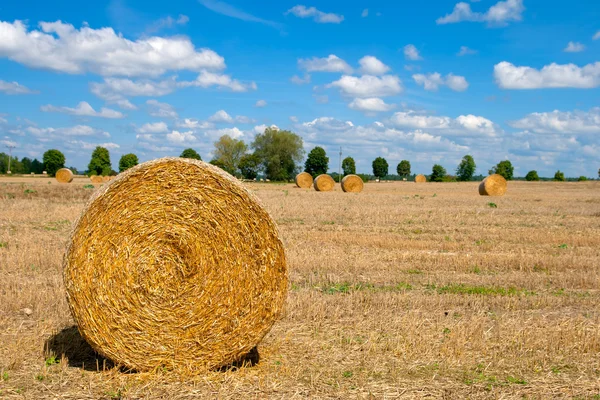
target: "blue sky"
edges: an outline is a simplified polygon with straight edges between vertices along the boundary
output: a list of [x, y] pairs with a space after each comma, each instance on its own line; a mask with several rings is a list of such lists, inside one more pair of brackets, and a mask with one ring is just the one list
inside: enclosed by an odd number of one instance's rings
[[463, 155], [472, 154], [482, 175], [499, 160], [510, 159], [520, 177], [535, 168], [542, 176], [552, 176], [558, 168], [568, 175], [596, 177], [600, 161], [600, 3], [587, 0], [486, 0], [476, 1], [436, 0], [421, 2], [357, 1], [260, 1], [177, 0], [166, 2], [119, 0], [90, 2], [22, 0], [0, 4], [0, 146], [16, 146], [12, 154], [39, 158], [49, 147], [64, 151], [68, 165], [84, 169], [96, 144], [110, 148], [114, 169], [121, 155], [134, 151], [142, 161], [181, 153], [185, 147], [195, 147], [206, 161], [212, 157], [213, 143], [224, 133], [251, 143], [256, 133], [271, 125], [294, 131], [303, 137], [307, 152], [317, 144], [327, 149], [332, 169], [337, 170], [339, 149], [356, 159], [358, 172], [371, 172], [371, 161], [378, 156], [386, 157], [393, 172], [399, 160], [409, 159], [415, 173], [429, 173], [434, 162], [453, 172]]

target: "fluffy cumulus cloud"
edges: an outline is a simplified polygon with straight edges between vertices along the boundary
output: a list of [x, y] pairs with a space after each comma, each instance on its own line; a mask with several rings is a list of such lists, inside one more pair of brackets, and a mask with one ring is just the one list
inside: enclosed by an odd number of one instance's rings
[[311, 78], [310, 74], [304, 74], [304, 76], [302, 77], [295, 75], [290, 78], [290, 81], [295, 84], [300, 85], [307, 84], [311, 82]]
[[422, 60], [422, 58], [419, 53], [419, 52], [416, 47], [412, 44], [407, 44], [409, 45], [404, 46], [403, 53], [404, 51], [404, 55], [407, 60], [417, 61], [418, 60]]
[[355, 126], [351, 121], [341, 121], [331, 117], [321, 117], [315, 119], [311, 121], [302, 123], [302, 127], [308, 130], [312, 130], [316, 131], [320, 130], [331, 131], [337, 131], [335, 132], [345, 131]]
[[185, 119], [177, 121], [176, 123], [176, 127], [181, 128], [196, 130], [209, 129], [214, 127], [214, 124], [212, 122], [204, 121], [200, 121], [196, 119], [186, 118]]
[[600, 62], [598, 62], [580, 67], [574, 64], [566, 64], [562, 65], [554, 63], [543, 67], [541, 70], [526, 66], [516, 66], [508, 62], [504, 61], [494, 65], [494, 74], [495, 80], [498, 86], [505, 89], [528, 89], [551, 88], [594, 88], [600, 86]]
[[109, 133], [105, 131], [85, 125], [78, 125], [70, 127], [52, 128], [54, 127], [42, 128], [32, 126], [25, 128], [26, 132], [36, 137], [50, 139], [50, 138], [59, 139], [64, 136], [68, 137], [79, 136], [97, 136], [110, 137]]
[[329, 72], [348, 73], [346, 74], [352, 73], [353, 69], [344, 60], [332, 54], [327, 57], [321, 58], [315, 57], [308, 59], [298, 59], [298, 64], [299, 68], [308, 72]]
[[564, 112], [557, 110], [550, 112], [532, 113], [519, 120], [510, 122], [509, 125], [515, 128], [541, 134], [565, 134], [569, 135], [578, 134], [600, 134], [600, 107], [596, 107], [586, 112], [582, 111]]
[[349, 104], [349, 108], [369, 114], [380, 112], [384, 112], [389, 111], [395, 108], [395, 104], [387, 104], [380, 98], [373, 97], [375, 98], [356, 98]]
[[273, 125], [275, 124], [269, 126], [264, 124], [260, 124], [262, 125], [258, 125], [253, 128], [253, 132], [256, 134], [263, 134], [267, 128], [270, 128], [275, 130], [279, 130], [279, 128], [277, 125]]
[[461, 47], [458, 53], [456, 54], [459, 56], [463, 56], [468, 55], [477, 54], [477, 51], [469, 48], [470, 47], [465, 46], [461, 46]]
[[156, 100], [152, 99], [146, 102], [148, 109], [149, 115], [159, 118], [177, 118], [178, 114], [173, 106], [167, 103], [161, 103]]
[[266, 107], [267, 106], [267, 102], [266, 101], [261, 99], [262, 100], [258, 100], [255, 104], [255, 107], [260, 108]]
[[485, 136], [492, 137], [496, 136], [502, 132], [500, 128], [490, 120], [480, 116], [470, 115], [461, 115], [456, 118], [444, 116], [435, 116], [422, 114], [412, 111], [397, 112], [389, 119], [389, 123], [395, 127], [439, 131], [437, 132], [460, 136]]
[[178, 82], [176, 86], [183, 87], [200, 87], [204, 88], [215, 87], [224, 89], [228, 89], [234, 92], [245, 92], [249, 90], [256, 90], [257, 86], [255, 82], [250, 82], [244, 83], [232, 78], [228, 75], [224, 74], [207, 71], [202, 71], [194, 81], [185, 82]]
[[380, 77], [369, 75], [364, 75], [360, 77], [351, 76], [347, 75], [343, 75], [340, 79], [331, 83], [326, 86], [328, 88], [338, 88], [343, 95], [348, 96], [362, 98], [392, 96], [402, 92], [402, 85], [399, 77], [391, 75], [384, 75]]
[[82, 150], [93, 150], [99, 146], [103, 147], [109, 150], [115, 150], [120, 148], [119, 144], [111, 142], [97, 143], [92, 143], [84, 141], [71, 140], [65, 142], [66, 147], [74, 151]]
[[463, 2], [456, 4], [452, 12], [436, 20], [437, 24], [444, 24], [457, 23], [465, 21], [476, 22], [486, 22], [490, 25], [504, 26], [509, 22], [522, 21], [522, 15], [525, 9], [523, 4], [523, 0], [506, 0], [504, 1], [499, 1], [485, 12], [473, 12], [469, 3]]
[[230, 124], [237, 123], [247, 124], [256, 122], [253, 119], [246, 116], [241, 116], [239, 115], [234, 118], [230, 115], [224, 110], [219, 110], [208, 119], [209, 122], [216, 123], [226, 123]]
[[390, 68], [378, 59], [376, 57], [367, 55], [360, 59], [359, 63], [361, 67], [360, 70], [361, 73], [369, 75], [382, 75], [388, 72]]
[[90, 83], [90, 91], [98, 97], [106, 101], [117, 104], [122, 108], [127, 109], [131, 103], [125, 98], [130, 97], [160, 97], [171, 93], [175, 91], [177, 87], [177, 83], [175, 78], [171, 78], [159, 81], [147, 80], [134, 80], [118, 78], [105, 78], [103, 83], [95, 82]]
[[5, 94], [12, 95], [30, 94], [34, 94], [39, 93], [30, 89], [22, 85], [17, 82], [9, 82], [0, 80], [0, 92]]
[[444, 85], [455, 91], [460, 92], [465, 91], [469, 85], [465, 77], [456, 75], [451, 73], [443, 77], [438, 72], [426, 74], [414, 74], [412, 77], [416, 83], [423, 86], [425, 90], [432, 91], [437, 91], [439, 87]]
[[581, 52], [585, 50], [585, 45], [581, 44], [582, 43], [570, 41], [567, 46], [563, 51], [566, 52]]
[[320, 23], [330, 23], [339, 24], [344, 20], [344, 16], [342, 15], [331, 13], [326, 13], [319, 10], [314, 7], [307, 7], [303, 5], [296, 5], [290, 9], [285, 13], [286, 15], [291, 14], [297, 17], [302, 18], [312, 18], [315, 22]]
[[41, 22], [38, 30], [29, 28], [23, 21], [8, 22], [0, 21], [0, 56], [33, 68], [47, 69], [63, 73], [78, 74], [90, 72], [106, 76], [159, 76], [168, 71], [188, 71], [219, 70], [226, 68], [223, 57], [209, 49], [196, 49], [188, 37], [178, 36], [166, 38], [154, 36], [135, 40], [129, 40], [118, 34], [110, 27], [95, 29], [85, 25], [79, 29], [60, 21], [52, 22]]
[[165, 136], [168, 142], [174, 145], [189, 145], [197, 142], [197, 139], [192, 131], [182, 132], [176, 131], [178, 130], [173, 130]]
[[40, 107], [41, 111], [48, 112], [55, 112], [62, 113], [70, 115], [78, 116], [97, 117], [111, 119], [117, 119], [124, 118], [124, 116], [121, 112], [107, 108], [102, 108], [98, 111], [94, 110], [92, 106], [88, 103], [82, 100], [75, 108], [65, 107], [59, 107], [51, 105], [45, 105]]
[[164, 133], [168, 131], [167, 123], [163, 122], [157, 122], [155, 123], [147, 123], [143, 125], [137, 129], [137, 132], [144, 134]]

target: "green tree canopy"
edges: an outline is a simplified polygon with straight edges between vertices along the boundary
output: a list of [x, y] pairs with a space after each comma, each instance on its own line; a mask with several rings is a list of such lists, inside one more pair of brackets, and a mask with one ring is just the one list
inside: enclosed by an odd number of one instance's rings
[[305, 163], [305, 171], [315, 177], [319, 175], [327, 173], [329, 160], [324, 149], [317, 146], [310, 151], [308, 155], [307, 159]]
[[586, 181], [588, 180], [586, 176], [580, 176], [578, 179], [578, 181]]
[[91, 175], [98, 175], [109, 176], [112, 170], [109, 152], [106, 148], [99, 146], [98, 145], [92, 153], [91, 159], [89, 164], [88, 169]]
[[526, 174], [525, 179], [528, 181], [539, 181], [540, 179], [536, 170], [531, 170]]
[[490, 170], [489, 169], [489, 174], [498, 174], [502, 176], [507, 180], [512, 180], [513, 178], [514, 169], [510, 161], [509, 160], [505, 160], [500, 162]]
[[456, 172], [458, 181], [470, 181], [474, 174], [476, 169], [476, 165], [472, 156], [470, 155], [465, 155], [457, 168]]
[[139, 161], [138, 162], [138, 157], [134, 154], [133, 153], [129, 153], [122, 156], [119, 161], [119, 172], [123, 172], [132, 167], [138, 165]]
[[54, 176], [56, 172], [60, 169], [65, 167], [65, 157], [63, 153], [58, 150], [54, 149], [50, 149], [43, 154], [43, 164], [46, 171], [49, 176]]
[[21, 160], [21, 165], [22, 169], [21, 173], [26, 174], [30, 174], [32, 171], [32, 161], [31, 159], [27, 157], [23, 157]]
[[402, 160], [397, 166], [396, 170], [398, 175], [404, 178], [407, 178], [411, 173], [411, 165], [409, 161], [407, 160]]
[[215, 148], [214, 157], [215, 160], [219, 160], [222, 165], [222, 169], [223, 169], [233, 175], [238, 175], [239, 162], [246, 152], [248, 148], [246, 144], [241, 140], [232, 138], [228, 135], [223, 135], [214, 144]]
[[430, 179], [430, 181], [435, 182], [441, 182], [443, 181], [445, 176], [446, 176], [446, 172], [445, 168], [438, 164], [435, 164], [432, 168], [432, 173]]
[[265, 173], [267, 178], [274, 181], [288, 181], [294, 178], [304, 154], [302, 138], [291, 131], [274, 128], [265, 128], [265, 132], [256, 136], [252, 145], [255, 155], [259, 158], [261, 166]]
[[187, 158], [192, 159], [201, 160], [201, 156], [193, 149], [192, 148], [188, 148], [184, 150], [183, 151], [180, 156], [182, 158]]
[[343, 174], [346, 175], [352, 174], [356, 174], [356, 170], [355, 161], [353, 158], [348, 156], [342, 161], [342, 166]]
[[44, 164], [35, 158], [32, 162], [31, 167], [31, 172], [33, 172], [36, 174], [42, 174], [44, 170]]
[[383, 158], [382, 157], [378, 157], [372, 162], [373, 174], [373, 175], [380, 179], [388, 175], [388, 170], [389, 166], [387, 161]]
[[554, 180], [557, 181], [564, 181], [566, 180], [564, 174], [564, 173], [559, 170], [555, 173], [554, 178]]
[[244, 179], [255, 179], [258, 174], [260, 166], [260, 161], [259, 157], [254, 154], [245, 154], [240, 160], [238, 167]]

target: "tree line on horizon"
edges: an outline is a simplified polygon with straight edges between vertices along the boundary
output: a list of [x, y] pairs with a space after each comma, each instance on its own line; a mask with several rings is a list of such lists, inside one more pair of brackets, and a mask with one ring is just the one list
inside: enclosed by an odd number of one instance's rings
[[[276, 128], [266, 128], [264, 132], [257, 135], [249, 146], [242, 140], [223, 135], [214, 144], [214, 156], [210, 163], [237, 177], [251, 180], [261, 176], [273, 181], [292, 181], [297, 174], [303, 170], [315, 177], [329, 171], [329, 158], [322, 147], [317, 146], [309, 152], [302, 169], [302, 163], [305, 153], [303, 140], [300, 136], [288, 130], [280, 130]], [[24, 157], [20, 161], [16, 156], [10, 159], [12, 174], [40, 174], [46, 171], [48, 175], [54, 176], [57, 171], [65, 166], [66, 159], [62, 152], [56, 149], [50, 149], [44, 153], [41, 161]], [[455, 175], [448, 174], [445, 168], [439, 164], [434, 164], [428, 181], [439, 182], [471, 181], [475, 177], [476, 165], [472, 155], [465, 155], [455, 170]], [[116, 175], [117, 171], [113, 170], [108, 149], [98, 146], [93, 150], [86, 174], [91, 175]], [[389, 164], [385, 158], [377, 157], [372, 163], [372, 176], [378, 179], [393, 177], [389, 172]], [[509, 160], [503, 160], [489, 170], [489, 174], [498, 174], [509, 180], [513, 180], [514, 168]], [[119, 173], [139, 164], [138, 157], [132, 153], [121, 155], [118, 165]], [[410, 160], [401, 160], [396, 167], [397, 178], [406, 179], [412, 176]], [[356, 174], [356, 164], [353, 157], [347, 156], [341, 163], [342, 175]], [[192, 148], [186, 148], [179, 157], [201, 160], [200, 154]], [[9, 156], [0, 152], [0, 174], [6, 174]], [[531, 170], [525, 176], [526, 181], [537, 181], [541, 179], [536, 170]], [[555, 174], [553, 180], [566, 181], [564, 173], [559, 170]], [[358, 174], [365, 180], [371, 179], [370, 175]], [[588, 180], [583, 175], [577, 180]], [[332, 172], [332, 176], [338, 177], [338, 173]], [[69, 168], [77, 173], [76, 168]], [[597, 175], [600, 179], [600, 168]]]

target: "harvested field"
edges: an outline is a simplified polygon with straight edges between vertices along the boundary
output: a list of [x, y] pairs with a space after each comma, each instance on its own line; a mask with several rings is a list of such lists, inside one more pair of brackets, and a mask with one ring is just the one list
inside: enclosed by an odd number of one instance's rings
[[209, 373], [185, 380], [172, 373], [124, 373], [93, 353], [77, 334], [66, 302], [61, 265], [71, 227], [92, 192], [88, 179], [75, 179], [70, 185], [48, 184], [54, 178], [4, 178], [0, 182], [0, 398], [14, 399], [269, 398], [385, 399], [394, 398], [594, 398], [600, 391], [600, 183], [510, 182], [510, 190], [502, 197], [479, 197], [478, 182], [416, 184], [412, 182], [366, 183], [362, 193], [351, 196], [336, 190], [327, 195], [299, 189], [293, 184], [246, 184], [257, 195], [278, 224], [285, 246], [290, 274], [290, 288], [286, 312], [259, 346], [260, 362], [254, 366]]

